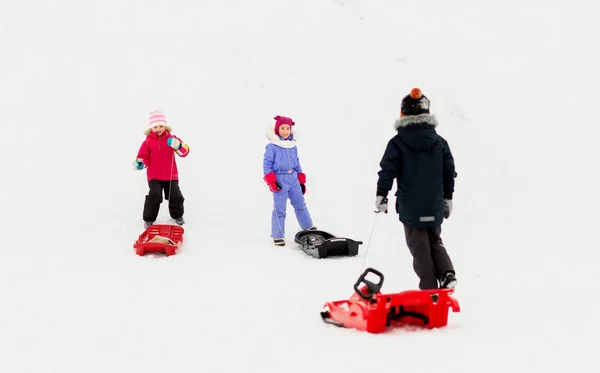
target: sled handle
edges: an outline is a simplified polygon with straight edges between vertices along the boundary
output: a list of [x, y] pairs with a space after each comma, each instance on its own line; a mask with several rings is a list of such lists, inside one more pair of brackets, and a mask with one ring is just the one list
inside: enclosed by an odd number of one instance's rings
[[[373, 295], [379, 292], [383, 284], [384, 277], [381, 272], [372, 268], [367, 268], [363, 273], [358, 279], [354, 286], [354, 290], [359, 296], [366, 300], [371, 300], [373, 297]], [[374, 274], [379, 278], [379, 282], [375, 283], [365, 279], [365, 277], [370, 273]], [[370, 294], [365, 294], [360, 290], [359, 286], [362, 282], [365, 284], [369, 293]]]

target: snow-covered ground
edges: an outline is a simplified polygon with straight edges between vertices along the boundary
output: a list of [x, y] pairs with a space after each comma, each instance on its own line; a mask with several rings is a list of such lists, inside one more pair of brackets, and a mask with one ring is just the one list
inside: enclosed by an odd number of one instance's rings
[[[3, 239], [0, 245], [0, 372], [273, 372], [346, 371], [476, 372], [593, 371], [596, 339], [599, 332], [598, 245], [594, 237], [600, 209], [597, 157], [598, 121], [594, 114], [600, 82], [600, 5], [595, 1], [498, 1], [491, 4], [473, 0], [408, 2], [384, 0], [127, 1], [24, 1], [0, 3], [0, 96], [2, 124], [0, 218]], [[373, 214], [378, 165], [399, 113], [400, 100], [416, 85], [429, 97], [442, 134], [450, 143], [458, 171], [453, 216], [443, 224], [443, 237], [457, 269], [460, 312], [451, 314], [447, 328], [432, 330], [399, 330], [373, 335], [322, 324], [319, 314], [324, 301], [347, 299], [365, 265], [385, 273], [384, 293], [416, 288], [417, 281], [397, 214]], [[267, 141], [263, 132], [276, 114], [295, 119], [300, 159], [308, 178], [306, 200], [316, 225], [336, 235], [365, 241], [357, 258], [315, 260], [301, 253], [292, 241], [298, 227], [290, 205], [286, 248], [272, 247], [269, 236], [272, 197], [262, 179], [262, 155]], [[145, 174], [130, 167], [142, 140], [149, 110], [161, 107], [176, 134], [191, 146], [190, 156], [177, 160], [186, 207], [185, 244], [176, 256], [136, 256], [131, 245], [142, 231], [141, 211], [147, 188]], [[169, 223], [165, 202], [159, 219]]]

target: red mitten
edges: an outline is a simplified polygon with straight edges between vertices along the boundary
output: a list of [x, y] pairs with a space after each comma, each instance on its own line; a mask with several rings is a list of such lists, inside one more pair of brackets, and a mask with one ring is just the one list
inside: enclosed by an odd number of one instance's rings
[[274, 172], [269, 172], [271, 173], [266, 174], [263, 179], [269, 187], [270, 191], [273, 192], [278, 192], [282, 189], [281, 188], [280, 184], [276, 181], [276, 176]]
[[305, 186], [306, 180], [306, 175], [303, 173], [298, 173], [298, 180], [300, 184], [302, 191], [303, 196], [306, 192], [306, 188]]
[[305, 184], [306, 182], [306, 175], [303, 173], [298, 173], [298, 180], [300, 184]]

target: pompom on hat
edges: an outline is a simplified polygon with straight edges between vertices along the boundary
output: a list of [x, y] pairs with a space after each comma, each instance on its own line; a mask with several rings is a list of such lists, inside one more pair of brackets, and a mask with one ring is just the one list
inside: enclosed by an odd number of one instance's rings
[[430, 103], [429, 99], [425, 96], [419, 88], [413, 88], [410, 93], [403, 98], [401, 105], [401, 115], [406, 116], [410, 115], [429, 114], [430, 112]]
[[150, 112], [149, 117], [149, 128], [152, 128], [159, 125], [166, 126], [167, 124], [166, 117], [164, 113], [160, 110], [157, 109]]
[[295, 125], [295, 123], [291, 118], [277, 115], [274, 118], [276, 122], [274, 128], [275, 134], [279, 135], [279, 127], [284, 124], [288, 125], [291, 127], [290, 128]]

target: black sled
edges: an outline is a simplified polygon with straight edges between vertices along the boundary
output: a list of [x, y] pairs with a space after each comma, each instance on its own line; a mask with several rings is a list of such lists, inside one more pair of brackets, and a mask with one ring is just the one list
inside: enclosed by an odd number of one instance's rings
[[305, 230], [297, 233], [295, 237], [295, 242], [299, 244], [302, 251], [315, 258], [325, 258], [333, 256], [356, 256], [362, 241], [357, 241], [347, 238], [340, 238], [321, 230]]

